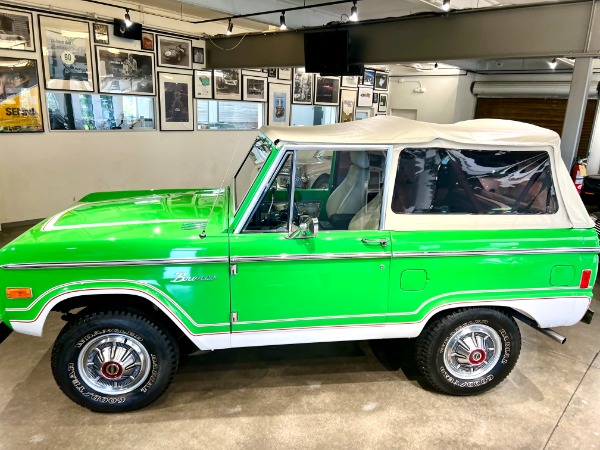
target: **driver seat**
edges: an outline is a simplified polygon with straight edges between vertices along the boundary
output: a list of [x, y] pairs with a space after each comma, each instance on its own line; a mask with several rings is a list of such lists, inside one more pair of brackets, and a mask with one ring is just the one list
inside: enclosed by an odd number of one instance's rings
[[341, 183], [332, 193], [327, 201], [326, 210], [332, 228], [336, 230], [347, 230], [350, 222], [355, 215], [364, 205], [366, 201], [368, 180], [369, 178], [369, 154], [365, 151], [350, 151], [351, 164], [347, 176]]

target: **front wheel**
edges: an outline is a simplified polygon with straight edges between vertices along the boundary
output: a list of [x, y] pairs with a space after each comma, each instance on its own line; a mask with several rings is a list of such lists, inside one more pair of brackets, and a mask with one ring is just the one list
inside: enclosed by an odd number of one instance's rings
[[159, 328], [147, 319], [132, 312], [112, 311], [84, 314], [63, 328], [57, 339], [52, 352], [52, 371], [58, 385], [69, 398], [80, 405], [97, 412], [123, 412], [142, 408], [157, 399], [167, 388], [173, 380], [178, 364], [178, 348], [173, 338], [166, 331]]
[[521, 338], [519, 329], [513, 318], [498, 310], [485, 308], [474, 308], [459, 310], [432, 322], [424, 329], [417, 343], [417, 362], [419, 369], [433, 388], [444, 393], [461, 396], [477, 394], [493, 388], [505, 379], [515, 366], [519, 356], [521, 345]]

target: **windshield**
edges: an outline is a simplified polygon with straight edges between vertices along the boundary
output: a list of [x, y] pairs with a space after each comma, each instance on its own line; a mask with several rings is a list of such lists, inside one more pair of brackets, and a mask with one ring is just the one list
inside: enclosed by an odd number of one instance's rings
[[235, 209], [237, 210], [250, 189], [253, 183], [271, 152], [271, 142], [265, 136], [261, 135], [256, 139], [254, 144], [234, 178]]

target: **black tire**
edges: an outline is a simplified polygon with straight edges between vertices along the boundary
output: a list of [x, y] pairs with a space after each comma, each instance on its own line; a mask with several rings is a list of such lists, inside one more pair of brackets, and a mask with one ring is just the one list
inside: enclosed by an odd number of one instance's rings
[[171, 383], [177, 370], [179, 355], [178, 348], [174, 339], [166, 330], [158, 328], [155, 324], [137, 313], [116, 310], [104, 312], [84, 312], [66, 325], [57, 338], [52, 353], [52, 371], [59, 388], [74, 402], [95, 412], [122, 412], [135, 410], [146, 406], [161, 396]]
[[[436, 390], [451, 395], [462, 396], [478, 394], [493, 388], [504, 380], [513, 369], [519, 357], [521, 346], [521, 337], [519, 329], [513, 318], [499, 310], [488, 308], [473, 308], [459, 310], [429, 323], [421, 334], [417, 342], [417, 365], [430, 386]], [[500, 352], [495, 351], [499, 342]]]
[[316, 181], [312, 184], [311, 189], [329, 189], [330, 174], [322, 174], [315, 180]]

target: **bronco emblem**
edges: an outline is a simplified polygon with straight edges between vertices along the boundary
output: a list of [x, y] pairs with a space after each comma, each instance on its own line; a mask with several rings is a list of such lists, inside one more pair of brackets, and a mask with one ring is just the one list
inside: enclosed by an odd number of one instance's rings
[[213, 275], [211, 276], [197, 276], [191, 277], [186, 275], [186, 273], [176, 273], [176, 277], [169, 282], [176, 283], [186, 282], [205, 281], [211, 281], [217, 278]]

